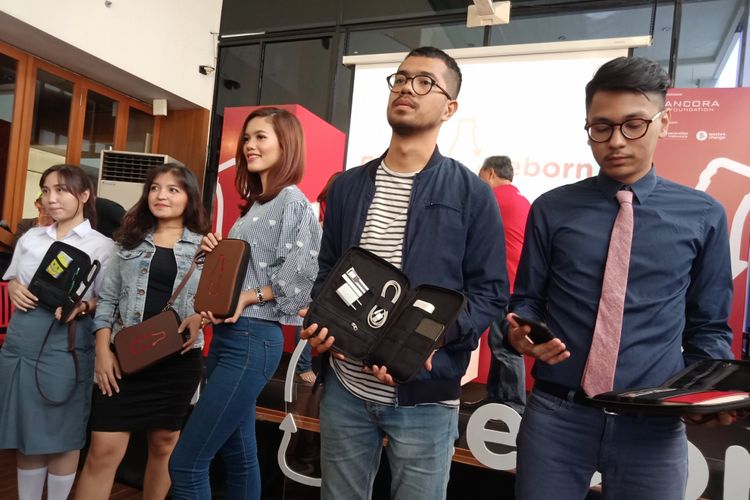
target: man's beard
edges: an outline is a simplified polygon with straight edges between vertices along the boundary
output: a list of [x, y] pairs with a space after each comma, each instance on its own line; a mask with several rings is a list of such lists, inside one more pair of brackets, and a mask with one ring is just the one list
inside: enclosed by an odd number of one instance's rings
[[422, 124], [404, 123], [396, 119], [392, 119], [390, 115], [387, 118], [389, 124], [396, 135], [406, 137], [417, 135], [427, 130], [433, 128], [428, 124]]

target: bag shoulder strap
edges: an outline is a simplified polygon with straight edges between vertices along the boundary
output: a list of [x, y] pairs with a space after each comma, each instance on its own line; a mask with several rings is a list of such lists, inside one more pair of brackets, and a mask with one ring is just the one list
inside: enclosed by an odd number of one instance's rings
[[196, 254], [192, 261], [191, 266], [177, 287], [167, 303], [164, 309], [165, 310], [171, 309], [178, 296], [180, 295], [197, 266], [202, 263], [205, 258], [205, 251], [199, 250]]

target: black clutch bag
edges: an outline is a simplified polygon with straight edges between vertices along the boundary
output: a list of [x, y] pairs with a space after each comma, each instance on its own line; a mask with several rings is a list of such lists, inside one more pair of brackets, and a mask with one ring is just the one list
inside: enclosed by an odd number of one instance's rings
[[636, 412], [667, 415], [708, 414], [750, 407], [750, 361], [732, 360], [717, 360], [707, 359], [694, 364], [684, 369], [661, 386], [623, 391], [603, 393], [590, 399], [592, 404], [613, 412]]
[[51, 311], [55, 311], [57, 307], [62, 307], [62, 318], [66, 318], [75, 306], [79, 303], [90, 286], [101, 268], [100, 262], [96, 260], [92, 261], [87, 253], [66, 243], [56, 241], [49, 248], [36, 271], [28, 287], [29, 291], [39, 299], [39, 305]]
[[465, 304], [464, 296], [459, 292], [432, 285], [421, 285], [412, 289], [406, 276], [397, 268], [369, 251], [353, 246], [342, 255], [323, 284], [304, 321], [305, 326], [315, 323], [327, 329], [336, 339], [331, 349], [368, 365], [385, 365], [396, 382], [404, 383], [413, 379], [422, 368], [425, 361], [441, 343], [445, 330], [452, 325]]

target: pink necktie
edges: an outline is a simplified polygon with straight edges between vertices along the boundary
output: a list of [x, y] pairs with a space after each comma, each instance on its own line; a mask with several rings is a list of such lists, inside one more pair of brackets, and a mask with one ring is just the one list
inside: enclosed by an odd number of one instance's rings
[[601, 295], [593, 337], [582, 380], [582, 388], [589, 397], [612, 390], [619, 348], [622, 327], [624, 303], [626, 292], [633, 228], [632, 191], [620, 190], [616, 195], [620, 205], [612, 230], [604, 275]]

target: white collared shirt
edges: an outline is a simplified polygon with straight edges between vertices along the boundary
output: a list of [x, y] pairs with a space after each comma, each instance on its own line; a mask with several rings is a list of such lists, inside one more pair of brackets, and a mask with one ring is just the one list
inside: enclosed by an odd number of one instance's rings
[[[11, 262], [3, 278], [5, 280], [17, 279], [23, 286], [28, 286], [45, 254], [54, 241], [57, 241], [57, 224], [51, 226], [31, 228], [20, 238], [16, 245]], [[100, 260], [103, 270], [114, 251], [114, 245], [113, 241], [92, 228], [89, 222], [86, 218], [82, 223], [74, 228], [63, 238], [58, 240], [85, 251], [92, 259]], [[89, 299], [96, 295], [104, 273], [100, 271], [94, 282], [85, 295], [84, 299]]]

